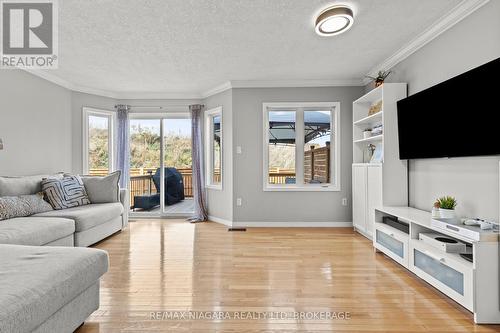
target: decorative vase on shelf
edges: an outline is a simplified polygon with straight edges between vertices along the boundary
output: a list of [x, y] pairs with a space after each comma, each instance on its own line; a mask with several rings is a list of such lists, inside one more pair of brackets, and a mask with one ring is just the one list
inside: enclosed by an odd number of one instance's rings
[[454, 223], [457, 221], [455, 209], [457, 205], [457, 201], [454, 197], [450, 196], [444, 196], [437, 199], [434, 205], [435, 207], [439, 207], [439, 210], [440, 218], [448, 220], [447, 222], [450, 223]]
[[447, 209], [439, 208], [439, 213], [441, 218], [446, 219], [456, 219], [456, 214], [454, 209]]
[[371, 137], [372, 135], [371, 129], [366, 129], [368, 130], [364, 130], [363, 133], [363, 138], [366, 139]]

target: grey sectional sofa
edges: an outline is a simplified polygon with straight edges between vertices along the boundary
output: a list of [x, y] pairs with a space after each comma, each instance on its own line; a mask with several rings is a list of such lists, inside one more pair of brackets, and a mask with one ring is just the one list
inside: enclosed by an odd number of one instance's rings
[[[30, 216], [0, 221], [0, 332], [73, 332], [93, 312], [99, 308], [99, 279], [108, 269], [108, 256], [105, 251], [82, 248], [93, 244], [125, 228], [128, 223], [128, 194], [126, 190], [120, 190], [120, 202], [92, 204], [63, 210], [56, 210]], [[41, 191], [41, 181], [46, 175], [25, 177], [0, 177], [0, 196], [15, 196], [33, 194]]]
[[[129, 207], [127, 190], [123, 189], [120, 192], [120, 202], [92, 204], [68, 209], [51, 211], [26, 217], [0, 221], [0, 244], [42, 245], [63, 246], [72, 246], [85, 247], [93, 244], [125, 228], [128, 223], [128, 210], [123, 207]], [[0, 196], [15, 196], [35, 194], [41, 191], [41, 181], [46, 175], [24, 177], [0, 177]], [[46, 222], [42, 227], [36, 221]]]
[[0, 245], [0, 332], [11, 333], [31, 332], [46, 333], [61, 333], [72, 332], [78, 328], [90, 314], [99, 308], [99, 279], [108, 270], [108, 256], [105, 251], [83, 248], [51, 247], [8, 245]]

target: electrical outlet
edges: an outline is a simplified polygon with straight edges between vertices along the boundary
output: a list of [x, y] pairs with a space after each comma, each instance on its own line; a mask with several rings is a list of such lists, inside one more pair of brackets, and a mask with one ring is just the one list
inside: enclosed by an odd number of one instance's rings
[[237, 198], [236, 202], [237, 206], [242, 206], [242, 198]]
[[242, 147], [240, 146], [236, 146], [236, 153], [238, 154], [242, 154]]
[[342, 198], [342, 206], [347, 206], [348, 204], [348, 199], [346, 198]]

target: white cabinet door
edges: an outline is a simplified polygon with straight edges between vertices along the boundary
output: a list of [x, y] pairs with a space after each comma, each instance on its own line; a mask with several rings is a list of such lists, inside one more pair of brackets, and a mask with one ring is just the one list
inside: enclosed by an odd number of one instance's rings
[[381, 207], [383, 203], [382, 196], [382, 165], [367, 165], [367, 203], [366, 232], [368, 236], [373, 236], [373, 229], [375, 218], [375, 214], [374, 209], [377, 207]]
[[367, 198], [367, 167], [364, 165], [352, 165], [352, 195], [353, 199], [352, 203], [353, 207], [353, 224], [354, 228], [363, 232], [366, 232], [366, 226]]

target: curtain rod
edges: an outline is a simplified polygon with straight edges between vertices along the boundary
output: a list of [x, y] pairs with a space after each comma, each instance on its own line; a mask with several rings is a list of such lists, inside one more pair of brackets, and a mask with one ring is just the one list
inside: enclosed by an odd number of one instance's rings
[[130, 108], [135, 108], [150, 109], [163, 109], [163, 107], [161, 106], [130, 106]]

